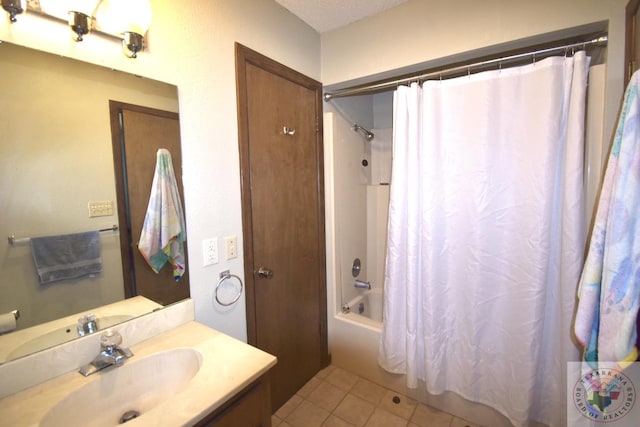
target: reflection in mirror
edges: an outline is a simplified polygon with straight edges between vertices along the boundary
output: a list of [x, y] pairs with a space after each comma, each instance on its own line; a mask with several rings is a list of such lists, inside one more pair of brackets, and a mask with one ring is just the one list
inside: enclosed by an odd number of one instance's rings
[[82, 330], [86, 325], [85, 321], [88, 316], [92, 319], [94, 331], [103, 330], [120, 323], [162, 308], [162, 306], [142, 296], [137, 296], [128, 299], [92, 309], [90, 313], [77, 313], [57, 319], [35, 326], [18, 330], [0, 337], [0, 363], [7, 362], [56, 345], [70, 341], [80, 336], [87, 335]]
[[[177, 87], [171, 85], [7, 43], [0, 43], [0, 73], [3, 77], [3, 95], [0, 99], [0, 206], [2, 213], [0, 236], [16, 236], [14, 244], [0, 242], [0, 315], [16, 310], [20, 312], [14, 331], [0, 335], [0, 350], [4, 339], [25, 329], [80, 313], [87, 314], [136, 294], [124, 288], [123, 275], [132, 274], [122, 266], [120, 250], [120, 233], [127, 230], [126, 224], [121, 224], [118, 213], [123, 207], [118, 203], [114, 170], [109, 104], [110, 100], [178, 113]], [[110, 228], [117, 225], [119, 230], [100, 233], [102, 272], [89, 276], [40, 285], [28, 238], [83, 232]], [[122, 320], [131, 313], [111, 313], [111, 320]], [[151, 169], [148, 173], [150, 188], [153, 174]], [[150, 309], [159, 305], [150, 301]]]

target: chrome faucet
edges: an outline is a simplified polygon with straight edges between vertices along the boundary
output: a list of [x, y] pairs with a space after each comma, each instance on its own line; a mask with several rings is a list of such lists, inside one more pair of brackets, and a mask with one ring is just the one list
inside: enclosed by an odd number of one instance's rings
[[356, 288], [366, 289], [371, 290], [371, 286], [370, 282], [366, 282], [358, 279], [355, 279], [354, 286]]
[[88, 364], [82, 367], [79, 371], [82, 375], [87, 376], [91, 375], [110, 366], [120, 366], [129, 358], [133, 356], [133, 353], [127, 348], [123, 348], [118, 345], [122, 342], [122, 336], [116, 331], [109, 329], [102, 334], [100, 343], [101, 347], [101, 351], [95, 359]]
[[99, 328], [97, 319], [94, 314], [86, 314], [78, 319], [77, 330], [78, 336], [83, 336], [97, 332]]

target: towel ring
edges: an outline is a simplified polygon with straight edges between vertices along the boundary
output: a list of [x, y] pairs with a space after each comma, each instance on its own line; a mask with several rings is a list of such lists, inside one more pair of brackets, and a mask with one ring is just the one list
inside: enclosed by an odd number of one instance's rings
[[[224, 270], [226, 271], [221, 272], [219, 276], [220, 278], [216, 286], [215, 291], [215, 298], [218, 303], [223, 306], [229, 306], [235, 304], [239, 299], [242, 294], [243, 290], [243, 283], [240, 277], [236, 275], [229, 272], [229, 270]], [[231, 302], [225, 303], [220, 300], [218, 296], [218, 291], [221, 284], [226, 280], [233, 278], [237, 279], [237, 280], [240, 285], [240, 288], [237, 295]]]

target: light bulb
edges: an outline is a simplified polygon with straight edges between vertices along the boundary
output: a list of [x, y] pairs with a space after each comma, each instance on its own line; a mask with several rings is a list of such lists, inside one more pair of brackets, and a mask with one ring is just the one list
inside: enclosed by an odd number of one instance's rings
[[121, 34], [125, 32], [132, 32], [144, 36], [147, 31], [151, 21], [151, 7], [148, 0], [102, 0], [96, 13], [96, 19], [100, 29], [111, 34]]
[[93, 16], [96, 8], [97, 0], [67, 0], [66, 4], [67, 10], [65, 11], [69, 12], [70, 11], [79, 12], [90, 17]]

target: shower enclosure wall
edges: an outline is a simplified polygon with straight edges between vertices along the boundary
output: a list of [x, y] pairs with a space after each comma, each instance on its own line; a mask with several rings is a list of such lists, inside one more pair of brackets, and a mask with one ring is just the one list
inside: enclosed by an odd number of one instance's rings
[[[379, 126], [372, 129], [375, 124], [373, 118], [361, 114], [357, 123], [352, 123], [346, 118], [358, 115], [353, 113], [353, 107], [370, 112], [373, 96], [353, 97], [343, 110], [331, 115], [330, 126], [335, 128], [336, 143], [333, 147], [333, 157], [331, 161], [333, 168], [336, 228], [339, 280], [340, 284], [338, 302], [341, 313], [362, 317], [344, 316], [380, 328], [382, 317], [382, 292], [384, 277], [384, 261], [389, 199], [389, 188], [391, 165], [391, 131], [390, 114], [385, 114], [386, 127]], [[390, 99], [390, 93], [376, 96]]]
[[[412, 398], [478, 424], [498, 427], [511, 425], [506, 419], [489, 407], [467, 401], [451, 392], [436, 396], [427, 394], [423, 385], [416, 389], [407, 389], [404, 376], [388, 373], [378, 366], [377, 359], [381, 328], [385, 253], [391, 166], [392, 134], [392, 93], [385, 93], [332, 100], [324, 104], [325, 165], [326, 201], [329, 350], [334, 364], [356, 373], [369, 380]], [[586, 207], [589, 218], [595, 201], [602, 168], [606, 159], [606, 151], [603, 147], [602, 122], [605, 67], [601, 65], [590, 69], [587, 145], [585, 153], [587, 194]], [[369, 129], [376, 135], [368, 142], [361, 132], [353, 131], [354, 123]], [[352, 275], [353, 261], [360, 258], [361, 267], [357, 278]], [[371, 290], [354, 287], [356, 279], [371, 283]], [[349, 305], [349, 312], [343, 313], [344, 304]]]

